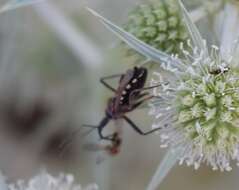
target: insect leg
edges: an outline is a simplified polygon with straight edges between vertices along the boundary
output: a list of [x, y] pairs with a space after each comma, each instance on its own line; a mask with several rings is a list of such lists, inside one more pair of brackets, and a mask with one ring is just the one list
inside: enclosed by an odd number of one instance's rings
[[144, 132], [132, 121], [126, 116], [123, 117], [126, 122], [139, 134], [142, 135], [147, 135], [152, 133], [156, 131], [162, 129], [160, 128], [152, 129], [152, 130], [145, 132]]
[[100, 78], [100, 82], [107, 88], [114, 92], [116, 92], [116, 89], [114, 88], [106, 82], [106, 80], [116, 78], [118, 78], [122, 76], [122, 74], [115, 74], [117, 75], [112, 75]]
[[[151, 95], [145, 93], [144, 95], [143, 93], [141, 97], [140, 95], [138, 99], [137, 97], [137, 101], [132, 101], [134, 100], [130, 99], [129, 103], [132, 107], [132, 109], [135, 109], [145, 102], [153, 98], [157, 98], [157, 96]], [[143, 96], [143, 99], [139, 100], [139, 98], [142, 98]], [[150, 96], [147, 96], [148, 95]]]
[[162, 84], [159, 84], [157, 85], [146, 87], [139, 89], [141, 91], [145, 90], [149, 90], [155, 88], [162, 86]]
[[131, 105], [131, 106], [140, 101], [139, 100], [139, 99], [144, 98], [145, 100], [146, 96], [150, 95], [149, 92], [144, 92], [146, 93], [142, 93], [136, 96], [135, 97], [133, 93], [130, 94], [129, 99], [129, 105]]
[[159, 87], [160, 86], [162, 86], [162, 84], [158, 84], [158, 85], [151, 86], [138, 89], [133, 90], [131, 93], [132, 94], [139, 92], [145, 91], [148, 90]]
[[[139, 101], [139, 102], [135, 104], [141, 104], [145, 101], [153, 98], [159, 98], [159, 96], [152, 95], [151, 96], [149, 92], [145, 92], [140, 94], [136, 97], [133, 96], [139, 92], [140, 92], [148, 90], [161, 86], [161, 84], [157, 85], [152, 86], [139, 89], [136, 89], [131, 92], [129, 96], [129, 103], [130, 105], [134, 105], [135, 103], [134, 99], [135, 100]], [[143, 97], [145, 98], [140, 101], [139, 100], [140, 98], [144, 98]], [[144, 97], [147, 95], [149, 95], [148, 97]], [[140, 105], [136, 106], [137, 107]]]
[[98, 126], [84, 125], [84, 127], [88, 127], [93, 128], [86, 133], [84, 134], [87, 135], [92, 131], [95, 129], [98, 129], [98, 135], [99, 133], [100, 140], [106, 140], [113, 141], [114, 139], [115, 133], [105, 136], [104, 136], [102, 132], [104, 127], [106, 126], [101, 127], [103, 126], [102, 125]]

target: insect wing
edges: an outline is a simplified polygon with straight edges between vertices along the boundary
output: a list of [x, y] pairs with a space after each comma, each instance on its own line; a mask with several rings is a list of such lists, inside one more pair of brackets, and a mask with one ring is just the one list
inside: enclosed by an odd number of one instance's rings
[[109, 154], [104, 154], [107, 152], [105, 152], [106, 150], [104, 146], [100, 144], [92, 143], [87, 143], [89, 144], [84, 144], [83, 147], [84, 150], [95, 152], [99, 152], [98, 153], [96, 157], [96, 164], [100, 164], [104, 162], [107, 158], [108, 156], [109, 158]]
[[133, 93], [134, 98], [135, 97], [137, 97], [140, 93], [140, 91], [139, 90], [144, 87], [146, 81], [147, 75], [147, 69], [142, 67], [136, 67], [132, 70], [128, 70], [123, 79], [121, 80], [120, 85], [117, 91], [116, 104], [116, 109], [120, 106], [124, 106], [122, 105], [128, 106], [129, 104], [129, 100]]
[[104, 151], [104, 146], [103, 148], [100, 144], [94, 143], [86, 143], [88, 144], [84, 144], [83, 147], [84, 150], [96, 152], [97, 151]]
[[73, 131], [72, 132], [71, 134], [67, 136], [63, 142], [59, 145], [59, 150], [60, 156], [63, 156], [67, 150], [67, 149], [71, 148], [70, 147], [78, 137], [82, 139], [85, 138], [92, 132], [96, 129], [94, 126], [88, 126], [93, 128], [88, 129], [90, 130], [84, 131], [83, 132], [82, 127]]

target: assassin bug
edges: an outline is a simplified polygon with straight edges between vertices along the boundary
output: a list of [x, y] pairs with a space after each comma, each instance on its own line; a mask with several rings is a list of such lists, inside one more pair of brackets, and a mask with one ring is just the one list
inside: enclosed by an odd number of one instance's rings
[[[143, 135], [147, 135], [153, 133], [161, 128], [158, 128], [145, 132], [140, 129], [130, 118], [125, 115], [134, 110], [146, 101], [154, 97], [147, 92], [142, 92], [150, 89], [160, 86], [159, 85], [150, 87], [144, 87], [146, 82], [147, 76], [147, 69], [143, 67], [135, 67], [132, 69], [127, 70], [125, 74], [121, 74], [104, 77], [99, 80], [103, 85], [114, 93], [113, 97], [109, 98], [107, 106], [105, 112], [105, 117], [101, 121], [98, 126], [83, 125], [83, 126], [94, 128], [98, 130], [98, 133], [101, 140], [108, 140], [112, 142], [111, 148], [118, 148], [121, 144], [116, 142], [119, 141], [118, 136], [114, 134], [105, 136], [102, 133], [103, 130], [109, 122], [109, 121], [114, 120], [122, 119], [126, 121], [138, 134]], [[119, 85], [117, 89], [114, 88], [107, 83], [106, 80], [111, 79], [119, 77]]]
[[[99, 125], [95, 126], [89, 125], [83, 125], [83, 127], [88, 127], [93, 128], [82, 136], [87, 135], [93, 130], [97, 129], [99, 134], [100, 140], [106, 140], [112, 143], [107, 145], [95, 144], [86, 144], [85, 147], [86, 149], [96, 151], [100, 150], [105, 152], [112, 156], [120, 152], [120, 147], [122, 142], [120, 129], [118, 127], [113, 134], [105, 136], [103, 135], [102, 131], [111, 120], [118, 121], [116, 120], [122, 119], [126, 121], [138, 134], [143, 135], [147, 135], [152, 133], [162, 128], [157, 128], [146, 132], [142, 131], [131, 119], [126, 116], [126, 114], [136, 109], [146, 101], [150, 99], [156, 97], [149, 94], [149, 92], [142, 92], [157, 87], [161, 85], [159, 85], [148, 87], [144, 87], [145, 85], [148, 73], [146, 68], [142, 67], [135, 67], [126, 71], [126, 73], [122, 74], [113, 75], [101, 78], [100, 81], [103, 85], [114, 93], [113, 97], [109, 98], [105, 112], [105, 117], [100, 121]], [[119, 85], [117, 89], [116, 89], [107, 83], [106, 80], [115, 78], [119, 78]], [[65, 147], [68, 143], [68, 142], [72, 140], [72, 136], [68, 140], [62, 143], [60, 147]], [[75, 135], [75, 133], [72, 134]]]

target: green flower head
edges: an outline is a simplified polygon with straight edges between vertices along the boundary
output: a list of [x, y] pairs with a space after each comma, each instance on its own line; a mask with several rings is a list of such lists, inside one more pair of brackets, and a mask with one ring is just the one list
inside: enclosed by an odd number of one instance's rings
[[141, 40], [150, 45], [158, 49], [170, 54], [177, 54], [181, 51], [179, 47], [181, 42], [185, 42], [189, 35], [182, 21], [182, 17], [180, 13], [180, 9], [176, 0], [152, 0], [146, 4], [142, 4], [137, 7], [129, 14], [128, 21], [126, 25], [125, 29]]
[[239, 65], [238, 61], [233, 57], [228, 60], [223, 60], [218, 51], [217, 47], [213, 46], [211, 55], [206, 57], [195, 49], [193, 55], [183, 49], [186, 59], [182, 60], [181, 71], [173, 71], [174, 81], [171, 76], [169, 80], [156, 72], [156, 79], [153, 80], [153, 84], [159, 83], [163, 84], [160, 88], [154, 91], [154, 95], [160, 97], [158, 104], [152, 104], [152, 112], [156, 117], [154, 127], [163, 127], [161, 136], [164, 143], [163, 146], [168, 145], [174, 147], [181, 145], [183, 148], [181, 159], [181, 163], [185, 162], [189, 165], [193, 165], [198, 168], [201, 162], [205, 162], [213, 167], [213, 169], [227, 170], [231, 170], [230, 160], [237, 160], [239, 163]]

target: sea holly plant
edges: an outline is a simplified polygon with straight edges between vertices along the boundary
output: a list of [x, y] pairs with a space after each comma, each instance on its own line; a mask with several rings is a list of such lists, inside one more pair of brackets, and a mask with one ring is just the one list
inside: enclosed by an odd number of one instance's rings
[[166, 74], [160, 70], [154, 70], [154, 75], [152, 79], [152, 85], [160, 83], [161, 86], [153, 89], [153, 94], [160, 98], [151, 102], [151, 107], [150, 114], [154, 115], [155, 119], [153, 128], [161, 127], [160, 136], [162, 142], [161, 146], [170, 148], [152, 179], [147, 189], [150, 190], [156, 189], [173, 166], [177, 161], [181, 164], [185, 163], [190, 166], [194, 166], [195, 170], [199, 168], [201, 164], [206, 164], [214, 170], [229, 171], [232, 169], [231, 163], [232, 159], [239, 163], [239, 81], [238, 42], [235, 42], [232, 51], [227, 51], [227, 56], [216, 46], [207, 47], [206, 43], [202, 38], [197, 28], [193, 23], [187, 11], [181, 1], [177, 0], [191, 40], [187, 40], [187, 46], [190, 50], [184, 48], [182, 42], [180, 48], [182, 55], [179, 59], [177, 56], [171, 56], [147, 44], [131, 34], [111, 22], [94, 11], [90, 10], [104, 25], [132, 48], [150, 60], [157, 62], [160, 67], [170, 72]]
[[[137, 6], [130, 12], [124, 25], [124, 29], [128, 32], [132, 34], [137, 38], [149, 45], [153, 47], [171, 55], [175, 55], [176, 54], [181, 55], [180, 44], [183, 43], [186, 49], [187, 42], [190, 35], [187, 30], [185, 24], [183, 20], [183, 16], [178, 5], [177, 0], [148, 0], [143, 3], [141, 3]], [[200, 20], [205, 17], [211, 17], [215, 14], [219, 12], [223, 6], [223, 1], [203, 1], [200, 6], [189, 12], [190, 17], [194, 23]], [[135, 51], [129, 48], [125, 48], [127, 53], [126, 55], [136, 55]]]
[[132, 34], [139, 39], [148, 44], [152, 46], [169, 54], [176, 54], [180, 53], [180, 43], [185, 43], [189, 35], [183, 22], [179, 7], [176, 0], [151, 0], [137, 6], [134, 10], [129, 13], [128, 19], [125, 25], [125, 30]]
[[183, 147], [180, 157], [180, 165], [184, 162], [188, 165], [193, 165], [197, 170], [202, 162], [212, 166], [213, 171], [217, 169], [231, 171], [230, 161], [235, 160], [239, 161], [238, 147], [239, 139], [238, 115], [239, 105], [239, 97], [238, 93], [239, 87], [239, 73], [238, 62], [232, 58], [226, 61], [220, 56], [219, 49], [213, 46], [210, 55], [206, 57], [201, 56], [201, 52], [194, 48], [195, 52], [191, 54], [184, 50], [185, 58], [183, 62], [187, 68], [184, 70], [174, 72], [175, 80], [168, 80], [167, 77], [162, 77], [161, 73], [155, 72], [155, 76], [152, 80], [152, 84], [157, 83], [167, 84], [153, 92], [162, 98], [156, 104], [152, 104], [151, 114], [156, 117], [153, 127], [162, 127], [161, 134], [162, 146], [175, 149], [179, 146]]

